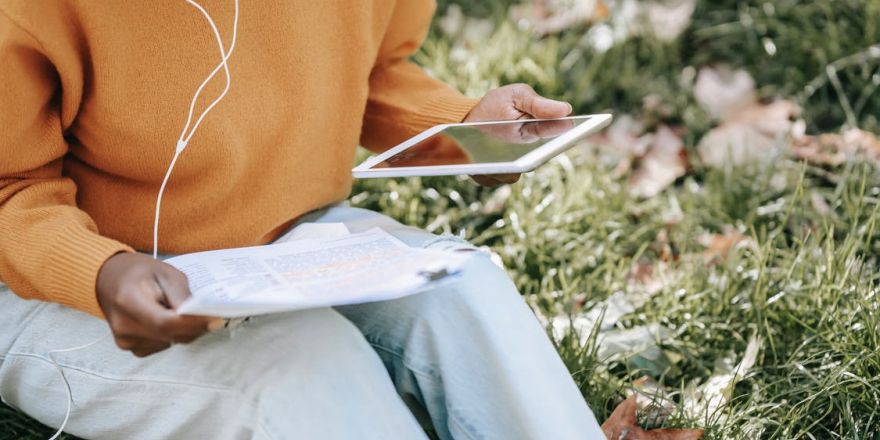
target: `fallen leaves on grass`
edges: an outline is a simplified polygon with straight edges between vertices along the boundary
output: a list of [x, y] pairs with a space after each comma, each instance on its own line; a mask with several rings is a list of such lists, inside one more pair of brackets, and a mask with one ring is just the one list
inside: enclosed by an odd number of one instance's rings
[[754, 242], [748, 237], [731, 228], [727, 228], [722, 234], [707, 234], [700, 236], [698, 240], [706, 249], [703, 253], [703, 257], [707, 262], [716, 263], [727, 258], [731, 251], [737, 248], [754, 246]]
[[756, 103], [755, 82], [749, 73], [743, 70], [733, 70], [726, 66], [721, 66], [717, 68], [705, 67], [699, 70], [693, 92], [697, 103], [712, 117], [717, 120], [723, 120], [728, 118], [735, 112]]
[[849, 128], [840, 133], [829, 133], [816, 136], [803, 136], [795, 140], [792, 145], [792, 152], [795, 157], [817, 165], [837, 166], [853, 158], [862, 158], [871, 161], [876, 165], [880, 166], [880, 140], [872, 133], [856, 128]]
[[701, 139], [697, 147], [699, 155], [704, 164], [715, 167], [746, 164], [771, 159], [792, 139], [804, 136], [804, 122], [798, 119], [801, 111], [798, 105], [788, 100], [777, 100], [767, 103], [758, 100], [755, 91], [755, 82], [747, 72], [722, 66], [717, 68], [705, 67], [700, 70], [694, 89], [695, 98], [703, 110], [721, 122]]
[[701, 438], [704, 430], [698, 429], [658, 429], [646, 430], [637, 425], [637, 404], [635, 396], [631, 396], [618, 405], [610, 416], [602, 425], [602, 429], [606, 437], [610, 440], [696, 440]]
[[527, 28], [539, 35], [544, 35], [556, 33], [572, 28], [585, 25], [607, 19], [609, 15], [609, 7], [601, 0], [534, 0], [534, 1], [511, 7], [511, 19], [522, 28]]
[[638, 291], [640, 290], [652, 295], [660, 291], [663, 287], [664, 283], [661, 277], [657, 276], [659, 269], [665, 268], [665, 264], [660, 263], [661, 268], [657, 268], [655, 264], [649, 261], [643, 260], [633, 265], [627, 278], [627, 286], [630, 291]]
[[797, 119], [800, 109], [793, 101], [778, 100], [767, 104], [756, 102], [732, 113], [723, 123], [709, 131], [700, 141], [697, 148], [700, 157], [704, 164], [714, 167], [723, 167], [771, 160], [783, 150], [786, 143], [802, 132], [802, 122]]
[[607, 131], [593, 138], [592, 142], [598, 145], [605, 159], [617, 161], [613, 175], [621, 177], [629, 174], [627, 185], [628, 192], [635, 197], [653, 197], [670, 185], [687, 172], [689, 164], [682, 137], [678, 130], [662, 124], [653, 132], [644, 133], [642, 124], [626, 114], [617, 119]]
[[733, 71], [726, 66], [715, 68], [707, 67], [700, 70], [694, 89], [695, 98], [701, 107], [720, 123], [703, 137], [698, 144], [698, 152], [703, 162], [709, 166], [720, 167], [728, 165], [738, 165], [771, 159], [777, 152], [790, 146], [790, 155], [816, 165], [837, 166], [853, 159], [868, 160], [880, 166], [880, 141], [873, 133], [852, 127], [838, 133], [827, 133], [814, 136], [805, 134], [805, 124], [799, 117], [801, 111], [798, 105], [789, 100], [777, 100], [767, 103], [760, 102], [756, 96], [754, 79], [744, 70]]
[[593, 37], [595, 49], [600, 52], [612, 45], [614, 41], [639, 35], [668, 42], [673, 41], [681, 35], [690, 23], [696, 4], [695, 0], [640, 1], [634, 0], [627, 0], [608, 2], [601, 0], [534, 0], [511, 8], [511, 18], [519, 27], [528, 29], [540, 36], [559, 33], [568, 30], [602, 22], [607, 22], [592, 27], [588, 34]]
[[634, 391], [632, 395], [636, 398], [638, 410], [642, 412], [644, 419], [655, 422], [661, 422], [676, 410], [677, 404], [671, 397], [671, 393], [662, 385], [653, 378], [649, 376], [643, 376], [633, 381], [632, 386]]
[[687, 157], [681, 137], [668, 127], [664, 125], [659, 127], [655, 133], [646, 136], [651, 136], [649, 149], [646, 154], [639, 159], [635, 168], [628, 181], [628, 187], [630, 194], [639, 197], [652, 197], [670, 185], [678, 178], [684, 175], [688, 166]]
[[452, 4], [448, 8], [445, 15], [438, 19], [438, 27], [445, 35], [452, 36], [456, 36], [455, 50], [449, 55], [454, 58], [466, 56], [466, 53], [462, 50], [464, 46], [470, 46], [476, 44], [481, 44], [492, 35], [495, 29], [494, 23], [490, 20], [465, 16], [460, 6], [456, 4]]
[[612, 426], [626, 426], [627, 422], [619, 422], [630, 416], [635, 407], [655, 423], [662, 423], [669, 415], [681, 410], [685, 416], [694, 419], [712, 419], [717, 420], [726, 417], [721, 409], [730, 399], [734, 386], [748, 374], [755, 364], [763, 342], [758, 336], [751, 336], [741, 359], [737, 362], [734, 353], [716, 360], [713, 374], [704, 381], [691, 381], [680, 394], [680, 404], [672, 398], [678, 393], [673, 389], [665, 387], [650, 376], [643, 376], [633, 382], [633, 394], [613, 412], [621, 412], [616, 419], [614, 415], [603, 425], [603, 430], [612, 419], [619, 421]]
[[653, 264], [645, 262], [634, 266], [628, 279], [627, 289], [615, 292], [604, 300], [592, 305], [590, 309], [571, 316], [565, 315], [558, 315], [549, 320], [552, 335], [558, 342], [567, 336], [577, 337], [581, 345], [587, 344], [589, 339], [595, 334], [597, 338], [597, 357], [604, 362], [616, 360], [651, 374], [659, 376], [674, 370], [682, 358], [679, 354], [663, 349], [662, 345], [675, 333], [665, 325], [654, 323], [623, 329], [620, 323], [625, 316], [633, 313], [644, 305], [665, 286], [677, 279], [677, 272], [669, 270], [665, 263]]
[[706, 381], [699, 385], [693, 382], [688, 385], [682, 395], [682, 401], [686, 412], [694, 417], [723, 417], [720, 410], [728, 401], [732, 394], [734, 385], [747, 375], [755, 364], [762, 345], [762, 339], [753, 335], [750, 339], [741, 359], [736, 364], [734, 354], [715, 360], [715, 372]]
[[696, 4], [696, 0], [640, 1], [628, 0], [623, 2], [623, 10], [635, 11], [625, 18], [632, 24], [629, 28], [630, 35], [644, 35], [668, 42], [674, 41], [689, 26]]

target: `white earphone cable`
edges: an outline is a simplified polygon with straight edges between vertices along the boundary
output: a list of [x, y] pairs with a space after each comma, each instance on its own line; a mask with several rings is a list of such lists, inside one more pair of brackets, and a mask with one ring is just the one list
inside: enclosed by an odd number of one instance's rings
[[[204, 118], [227, 94], [231, 86], [231, 77], [227, 61], [234, 50], [237, 39], [237, 31], [239, 12], [239, 0], [234, 0], [235, 9], [231, 42], [228, 53], [225, 49], [218, 28], [209, 13], [199, 4], [193, 0], [185, 0], [199, 10], [207, 20], [213, 32], [218, 45], [221, 56], [221, 61], [204, 80], [196, 91], [191, 101], [186, 123], [178, 139], [173, 157], [164, 177], [157, 195], [153, 229], [153, 258], [158, 259], [158, 232], [162, 198], [171, 175], [178, 158], [186, 147]], [[202, 91], [218, 72], [223, 67], [226, 79], [226, 84], [222, 92], [198, 117], [190, 130], [195, 105]]]
[[59, 353], [72, 352], [88, 348], [97, 344], [112, 334], [110, 332], [106, 332], [99, 338], [89, 343], [74, 347], [63, 349], [49, 350], [46, 356], [31, 353], [9, 352], [5, 354], [9, 356], [35, 359], [50, 362], [56, 369], [63, 383], [67, 400], [67, 406], [64, 418], [60, 426], [57, 430], [48, 440], [56, 440], [64, 431], [71, 415], [73, 406], [73, 396], [71, 387], [62, 367], [55, 359], [54, 354]]
[[[161, 184], [157, 198], [154, 222], [153, 239], [153, 258], [157, 258], [158, 248], [158, 228], [162, 197], [174, 167], [180, 155], [186, 147], [199, 126], [208, 113], [225, 97], [231, 86], [231, 77], [227, 62], [235, 48], [239, 13], [239, 0], [234, 0], [234, 15], [232, 35], [229, 51], [225, 50], [218, 28], [209, 13], [199, 4], [193, 0], [185, 0], [199, 10], [207, 20], [211, 27], [219, 48], [221, 60], [199, 87], [193, 96], [189, 109], [186, 123], [177, 142], [173, 157]], [[46, 356], [31, 353], [7, 352], [6, 356], [29, 358], [51, 362], [57, 370], [64, 385], [67, 398], [67, 406], [64, 418], [59, 428], [49, 440], [56, 440], [64, 431], [69, 421], [73, 407], [73, 396], [71, 387], [62, 367], [55, 359], [54, 354], [59, 353], [72, 352], [88, 348], [101, 342], [113, 334], [108, 331], [99, 338], [86, 344], [69, 348], [52, 350], [48, 351]], [[221, 94], [209, 104], [196, 120], [191, 129], [190, 128], [196, 103], [202, 91], [222, 67], [226, 78], [226, 84]]]
[[[187, 144], [204, 118], [226, 95], [231, 85], [231, 77], [227, 62], [235, 48], [237, 37], [237, 30], [239, 10], [238, 0], [234, 0], [235, 8], [232, 36], [229, 51], [225, 51], [224, 46], [217, 27], [210, 15], [203, 7], [193, 0], [185, 0], [190, 4], [197, 8], [206, 18], [212, 29], [220, 51], [221, 57], [221, 61], [201, 84], [195, 93], [190, 105], [187, 120], [179, 138]], [[226, 78], [226, 85], [222, 93], [203, 111], [190, 132], [189, 136], [184, 137], [188, 129], [192, 119], [194, 109], [197, 99], [206, 85], [210, 82], [217, 73], [223, 67]]]

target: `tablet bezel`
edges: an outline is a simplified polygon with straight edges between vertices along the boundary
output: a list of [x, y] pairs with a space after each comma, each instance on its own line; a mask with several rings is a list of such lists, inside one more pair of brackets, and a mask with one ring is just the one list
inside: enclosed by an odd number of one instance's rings
[[522, 173], [531, 171], [571, 147], [572, 143], [583, 136], [599, 130], [609, 124], [612, 118], [611, 114], [591, 114], [552, 119], [536, 119], [528, 121], [546, 121], [588, 118], [573, 128], [513, 161], [477, 164], [464, 164], [382, 168], [373, 169], [371, 167], [389, 158], [450, 127], [465, 126], [476, 126], [503, 123], [521, 123], [525, 120], [469, 122], [437, 125], [382, 153], [370, 157], [352, 170], [353, 177], [361, 178], [468, 175]]

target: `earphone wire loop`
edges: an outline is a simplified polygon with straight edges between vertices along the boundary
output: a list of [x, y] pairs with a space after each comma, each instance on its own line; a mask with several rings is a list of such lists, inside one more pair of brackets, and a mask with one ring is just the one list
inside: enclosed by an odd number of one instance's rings
[[[234, 50], [237, 39], [237, 30], [239, 10], [238, 0], [235, 0], [235, 9], [232, 38], [228, 53], [225, 49], [217, 27], [209, 13], [199, 4], [192, 0], [185, 0], [190, 4], [197, 8], [205, 17], [211, 27], [220, 50], [221, 56], [221, 61], [212, 71], [199, 87], [195, 93], [191, 102], [186, 123], [180, 135], [179, 139], [184, 141], [184, 143], [188, 143], [202, 119], [225, 95], [228, 90], [231, 83], [231, 76], [229, 72], [227, 61]], [[196, 124], [190, 132], [189, 136], [186, 136], [193, 114], [195, 105], [199, 96], [208, 83], [212, 80], [222, 66], [224, 69], [227, 80], [226, 90], [200, 115]]]
[[[153, 248], [152, 257], [158, 260], [158, 233], [161, 208], [161, 201], [175, 164], [180, 155], [186, 147], [205, 117], [227, 94], [231, 86], [231, 75], [229, 70], [228, 61], [234, 51], [237, 39], [237, 32], [239, 13], [239, 0], [234, 0], [234, 12], [232, 37], [228, 53], [225, 48], [217, 26], [209, 13], [199, 4], [193, 0], [185, 0], [191, 5], [198, 9], [208, 21], [217, 42], [221, 57], [221, 61], [201, 84], [191, 100], [186, 123], [177, 142], [172, 160], [160, 186], [156, 202], [153, 229]], [[226, 79], [226, 83], [223, 91], [200, 115], [190, 130], [190, 125], [196, 103], [202, 91], [218, 72], [223, 67]]]

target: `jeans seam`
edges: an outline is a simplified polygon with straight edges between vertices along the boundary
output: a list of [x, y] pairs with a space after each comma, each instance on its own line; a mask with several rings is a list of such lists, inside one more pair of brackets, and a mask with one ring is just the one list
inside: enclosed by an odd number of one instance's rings
[[404, 366], [414, 374], [421, 377], [431, 380], [435, 382], [440, 382], [440, 379], [433, 374], [428, 372], [423, 371], [419, 368], [412, 365], [406, 358], [396, 351], [379, 344], [371, 341], [370, 343], [375, 349], [383, 351], [388, 353], [398, 358]]
[[[187, 382], [183, 382], [166, 380], [144, 379], [129, 379], [107, 376], [75, 366], [62, 363], [56, 364], [61, 368], [78, 372], [97, 379], [115, 382], [130, 382], [152, 384], [181, 386], [202, 389], [210, 391], [220, 392], [242, 400], [255, 408], [260, 408], [253, 401], [234, 388], [229, 387], [206, 385]], [[267, 439], [274, 439], [278, 437], [272, 435], [259, 415], [257, 410], [255, 419], [257, 426], [263, 433]], [[9, 356], [14, 359], [19, 357], [13, 351], [6, 355], [0, 354], [0, 360], [6, 360]], [[30, 359], [37, 359], [52, 364], [51, 360], [43, 356], [34, 354]]]
[[[97, 378], [110, 381], [120, 382], [150, 383], [155, 384], [178, 385], [211, 390], [229, 392], [238, 394], [236, 390], [232, 387], [201, 384], [188, 382], [154, 379], [112, 377], [73, 365], [59, 362], [58, 361], [57, 366], [64, 368]], [[53, 365], [55, 364], [48, 358], [41, 355], [28, 356], [32, 359], [38, 359]], [[17, 353], [13, 352], [7, 354], [14, 358], [18, 358]], [[7, 356], [0, 354], [0, 359], [6, 360]]]
[[459, 421], [459, 417], [454, 413], [448, 411], [448, 417], [449, 421], [458, 427], [459, 431], [466, 435], [468, 439], [475, 440], [476, 438], [472, 433], [470, 429], [466, 429], [464, 425]]

